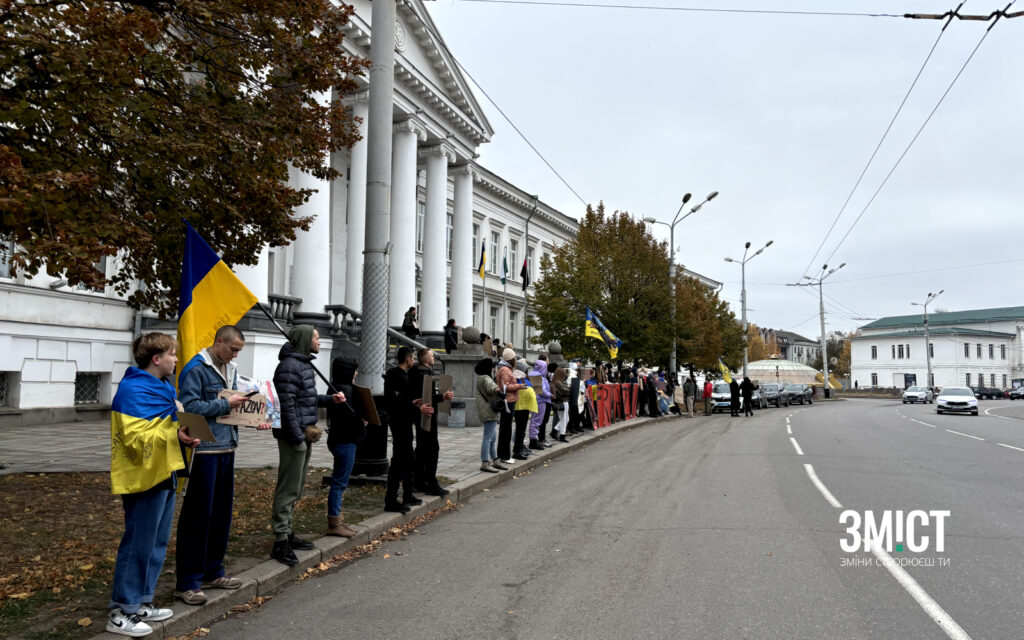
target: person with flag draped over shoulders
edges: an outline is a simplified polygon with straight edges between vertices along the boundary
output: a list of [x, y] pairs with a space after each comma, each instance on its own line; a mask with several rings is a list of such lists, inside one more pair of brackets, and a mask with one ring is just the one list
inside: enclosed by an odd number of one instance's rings
[[155, 607], [153, 603], [157, 581], [165, 559], [174, 511], [176, 472], [186, 467], [179, 444], [196, 447], [200, 441], [191, 437], [183, 427], [179, 427], [174, 387], [168, 380], [173, 375], [177, 361], [177, 343], [173, 337], [160, 333], [147, 333], [133, 341], [132, 350], [136, 366], [128, 368], [118, 386], [111, 408], [111, 479], [112, 493], [121, 495], [125, 527], [116, 558], [107, 631], [139, 638], [153, 632], [148, 623], [172, 617], [172, 610]]

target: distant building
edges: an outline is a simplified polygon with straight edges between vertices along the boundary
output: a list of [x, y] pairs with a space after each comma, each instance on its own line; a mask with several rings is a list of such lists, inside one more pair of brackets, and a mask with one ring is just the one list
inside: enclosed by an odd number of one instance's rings
[[760, 329], [762, 338], [767, 345], [774, 339], [779, 349], [779, 355], [783, 359], [811, 366], [818, 357], [820, 350], [820, 343], [789, 331], [770, 329]]
[[[928, 321], [932, 376], [931, 386], [984, 386], [1006, 388], [1024, 377], [1022, 362], [1022, 336], [1024, 332], [1024, 306], [928, 314]], [[861, 335], [851, 337], [851, 382], [860, 387], [904, 387], [926, 384], [927, 370], [924, 335], [924, 322], [922, 314], [881, 318], [860, 328]]]

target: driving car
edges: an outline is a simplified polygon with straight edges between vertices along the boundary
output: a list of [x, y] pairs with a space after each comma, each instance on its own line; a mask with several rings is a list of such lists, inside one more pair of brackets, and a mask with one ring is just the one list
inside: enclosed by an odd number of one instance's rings
[[970, 387], [976, 398], [991, 399], [1003, 398], [1005, 395], [1003, 391], [999, 389], [982, 386], [973, 386], [975, 387]]
[[904, 404], [909, 403], [914, 403], [918, 402], [925, 403], [933, 403], [934, 397], [932, 390], [927, 387], [921, 386], [911, 386], [904, 391], [902, 399]]
[[761, 395], [766, 406], [769, 406], [773, 404], [777, 407], [785, 406], [789, 406], [788, 396], [785, 391], [784, 385], [774, 383], [760, 384]]
[[1012, 400], [1020, 399], [1024, 399], [1024, 386], [1011, 389], [1008, 393], [1008, 397]]
[[972, 388], [966, 387], [946, 387], [941, 390], [939, 395], [936, 399], [936, 412], [940, 414], [948, 412], [964, 413], [968, 412], [975, 416], [979, 414], [978, 405], [978, 401]]
[[787, 395], [790, 404], [798, 402], [800, 404], [813, 404], [813, 392], [809, 385], [805, 384], [787, 384], [784, 389]]
[[[712, 413], [722, 411], [729, 410], [731, 401], [730, 384], [723, 382], [714, 383], [711, 399], [713, 404], [712, 409]], [[740, 411], [743, 407], [743, 399], [741, 394], [739, 399]]]

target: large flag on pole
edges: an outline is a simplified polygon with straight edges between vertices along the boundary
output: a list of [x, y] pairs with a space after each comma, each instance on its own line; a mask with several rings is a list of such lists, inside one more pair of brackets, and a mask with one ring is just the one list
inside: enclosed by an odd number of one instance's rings
[[728, 368], [722, 361], [720, 357], [718, 360], [718, 365], [723, 377], [723, 380], [727, 383], [732, 383], [732, 377]]
[[177, 334], [179, 346], [179, 375], [189, 361], [203, 349], [213, 344], [215, 332], [222, 326], [236, 324], [258, 301], [257, 297], [249, 291], [191, 225], [186, 222], [187, 234], [183, 260]]
[[602, 341], [608, 349], [610, 354], [611, 359], [616, 359], [618, 349], [623, 343], [602, 324], [596, 314], [592, 313], [589, 307], [586, 307], [585, 326], [585, 335]]
[[485, 270], [486, 260], [486, 242], [482, 242], [481, 249], [480, 259], [479, 263], [478, 270], [479, 277], [484, 281], [486, 272]]
[[508, 265], [508, 248], [505, 246], [504, 250], [502, 266], [502, 271], [501, 282], [505, 286], [509, 270]]
[[520, 274], [522, 281], [522, 289], [525, 293], [530, 282], [529, 275], [528, 258], [524, 257], [524, 261], [521, 270]]

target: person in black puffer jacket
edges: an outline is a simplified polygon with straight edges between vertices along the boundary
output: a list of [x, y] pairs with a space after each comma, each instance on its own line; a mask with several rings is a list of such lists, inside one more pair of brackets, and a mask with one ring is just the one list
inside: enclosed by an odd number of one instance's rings
[[295, 504], [302, 494], [313, 444], [319, 437], [316, 425], [318, 418], [318, 406], [325, 406], [332, 402], [341, 404], [347, 400], [344, 394], [318, 395], [312, 361], [319, 350], [319, 333], [310, 325], [297, 325], [290, 330], [288, 342], [283, 345], [279, 353], [279, 362], [273, 379], [281, 406], [282, 427], [273, 432], [278, 441], [279, 457], [279, 468], [273, 503], [272, 523], [275, 539], [271, 557], [289, 566], [299, 563], [293, 549], [313, 549], [313, 544], [295, 536], [291, 528]]
[[347, 398], [346, 402], [329, 406], [328, 411], [328, 438], [327, 445], [333, 456], [333, 467], [327, 504], [328, 514], [328, 529], [325, 535], [345, 537], [353, 537], [357, 532], [345, 524], [341, 509], [343, 502], [343, 497], [355, 460], [357, 445], [366, 435], [366, 414], [360, 398], [353, 387], [358, 369], [358, 362], [345, 356], [339, 356], [333, 359], [331, 377], [332, 385]]

